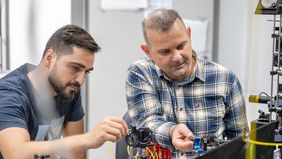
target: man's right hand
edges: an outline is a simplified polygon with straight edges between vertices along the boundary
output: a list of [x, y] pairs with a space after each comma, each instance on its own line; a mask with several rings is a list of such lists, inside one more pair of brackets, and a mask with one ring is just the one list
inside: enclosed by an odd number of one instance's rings
[[120, 139], [126, 135], [127, 135], [128, 131], [128, 127], [126, 123], [123, 119], [122, 117], [106, 117], [93, 129], [89, 132], [87, 133], [89, 141], [90, 142], [92, 142], [90, 147], [93, 148], [97, 148], [101, 146], [107, 141], [117, 142]]
[[179, 124], [174, 126], [173, 126], [170, 131], [170, 135], [172, 139], [172, 143], [176, 149], [181, 151], [184, 152], [190, 152], [192, 151], [194, 142], [193, 141], [193, 134], [185, 124]]

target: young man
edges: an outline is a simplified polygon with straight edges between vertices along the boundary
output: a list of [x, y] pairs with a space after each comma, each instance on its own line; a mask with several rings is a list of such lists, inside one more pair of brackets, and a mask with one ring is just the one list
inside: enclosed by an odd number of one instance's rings
[[248, 130], [245, 109], [245, 104], [240, 84], [237, 78], [231, 71], [220, 65], [198, 57], [192, 48], [191, 43], [191, 29], [186, 27], [177, 12], [173, 10], [160, 9], [154, 11], [145, 18], [143, 22], [143, 33], [146, 44], [141, 45], [141, 48], [148, 58], [137, 61], [129, 67], [127, 75], [126, 88], [128, 107], [127, 117], [129, 117], [130, 123], [139, 127], [147, 127], [151, 129], [153, 133], [153, 140], [164, 147], [170, 148], [175, 158], [186, 158], [190, 154], [182, 152], [191, 152], [193, 145], [193, 136], [213, 136], [220, 137], [225, 136], [230, 139], [238, 136]]
[[[80, 88], [83, 84], [88, 73], [93, 70], [95, 54], [100, 48], [88, 32], [77, 26], [73, 25], [66, 25], [58, 30], [52, 35], [47, 44], [40, 64], [36, 66], [29, 64], [25, 64], [7, 75], [0, 80], [0, 159], [4, 158], [11, 159], [31, 159], [35, 156], [45, 155], [51, 158], [85, 159], [85, 153], [88, 149], [97, 148], [107, 141], [115, 142], [127, 134], [127, 126], [121, 117], [107, 117], [93, 129], [85, 134], [83, 120], [84, 112], [81, 103]], [[62, 133], [65, 138], [60, 138]]]

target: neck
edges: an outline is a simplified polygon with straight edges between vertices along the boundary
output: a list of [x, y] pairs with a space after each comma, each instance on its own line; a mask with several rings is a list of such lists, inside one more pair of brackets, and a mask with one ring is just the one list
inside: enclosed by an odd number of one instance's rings
[[196, 57], [197, 59], [195, 52], [193, 51], [192, 59], [191, 62], [188, 72], [188, 76], [191, 76], [194, 70], [196, 63]]
[[27, 75], [31, 82], [34, 88], [37, 92], [41, 92], [45, 95], [52, 96], [56, 96], [56, 94], [54, 90], [51, 86], [48, 80], [47, 71], [46, 73], [46, 68], [43, 68], [40, 63], [36, 68], [27, 74]]

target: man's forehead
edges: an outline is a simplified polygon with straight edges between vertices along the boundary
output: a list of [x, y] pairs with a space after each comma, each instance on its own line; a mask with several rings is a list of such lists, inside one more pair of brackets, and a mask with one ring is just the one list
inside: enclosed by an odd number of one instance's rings
[[69, 64], [76, 65], [80, 67], [86, 68], [88, 69], [93, 68], [94, 62], [95, 57], [94, 54], [86, 53], [74, 53], [72, 54], [68, 54], [61, 57], [61, 60], [67, 62]]

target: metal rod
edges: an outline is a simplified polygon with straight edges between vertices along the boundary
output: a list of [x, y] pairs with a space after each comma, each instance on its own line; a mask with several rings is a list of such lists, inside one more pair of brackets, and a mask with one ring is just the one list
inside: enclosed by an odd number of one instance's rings
[[[271, 77], [271, 90], [270, 99], [270, 103], [269, 107], [272, 107], [273, 91], [273, 84], [274, 76], [272, 73]], [[272, 72], [274, 71], [274, 59], [275, 43], [275, 38], [273, 38], [273, 42], [272, 53]], [[276, 19], [276, 15], [274, 15], [273, 26], [273, 34], [275, 34], [275, 27]], [[270, 111], [270, 119], [269, 119], [271, 122], [272, 118], [272, 111]]]

